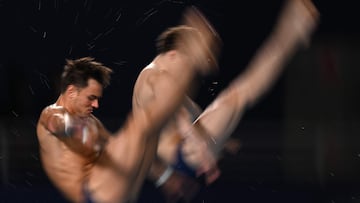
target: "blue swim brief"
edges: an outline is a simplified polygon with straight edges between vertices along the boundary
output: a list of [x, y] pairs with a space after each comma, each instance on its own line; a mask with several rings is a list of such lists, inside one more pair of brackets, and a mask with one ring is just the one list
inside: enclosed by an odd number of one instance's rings
[[95, 203], [95, 201], [91, 198], [91, 194], [86, 184], [84, 184], [83, 189], [84, 199], [84, 203]]
[[196, 178], [196, 171], [194, 170], [189, 166], [188, 166], [183, 158], [182, 152], [181, 151], [182, 145], [180, 144], [177, 150], [177, 164], [176, 162], [173, 166], [173, 168], [191, 177]]

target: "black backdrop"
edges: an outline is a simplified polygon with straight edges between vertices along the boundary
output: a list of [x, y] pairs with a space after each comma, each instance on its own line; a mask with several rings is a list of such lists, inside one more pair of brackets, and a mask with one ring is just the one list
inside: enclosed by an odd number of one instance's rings
[[[195, 98], [203, 108], [228, 84], [235, 75], [241, 72], [270, 31], [283, 1], [221, 1], [217, 0], [159, 1], [148, 0], [144, 1], [84, 0], [79, 1], [59, 0], [0, 0], [0, 86], [1, 90], [0, 111], [0, 125], [1, 143], [0, 147], [1, 179], [2, 184], [0, 202], [65, 202], [48, 181], [41, 168], [35, 131], [35, 126], [39, 113], [43, 107], [55, 101], [58, 95], [58, 78], [66, 58], [76, 58], [84, 56], [91, 56], [111, 67], [115, 72], [112, 79], [112, 84], [105, 90], [103, 98], [100, 102], [101, 107], [95, 113], [109, 129], [114, 131], [120, 127], [131, 106], [132, 86], [138, 73], [155, 55], [154, 42], [157, 35], [167, 27], [177, 24], [184, 8], [189, 5], [195, 5], [205, 13], [218, 31], [224, 42], [224, 48], [220, 60], [221, 69], [218, 75], [203, 80]], [[220, 163], [223, 172], [220, 179], [201, 193], [196, 201], [201, 202], [329, 202], [333, 201], [346, 202], [359, 201], [358, 184], [358, 177], [332, 182], [322, 182], [317, 175], [289, 175], [284, 166], [290, 163], [301, 165], [295, 168], [307, 167], [296, 161], [289, 162], [284, 159], [284, 153], [287, 153], [284, 139], [289, 116], [285, 106], [288, 106], [287, 93], [287, 69], [267, 95], [255, 106], [245, 113], [243, 120], [233, 136], [241, 140], [244, 146], [237, 155], [227, 155]], [[337, 3], [330, 1], [314, 1], [321, 13], [319, 29], [315, 32], [312, 42], [318, 47], [331, 46], [351, 55], [351, 59], [356, 63], [358, 51], [357, 46], [359, 30], [356, 6], [347, 2]], [[146, 182], [140, 200], [142, 202], [160, 202], [159, 195], [150, 183]], [[357, 123], [356, 102], [351, 102], [355, 109], [336, 111], [342, 113], [352, 111], [351, 118], [340, 119], [342, 123]], [[358, 97], [356, 93], [346, 94], [344, 100], [357, 101]], [[354, 131], [340, 132], [339, 136], [353, 135]], [[299, 183], [291, 180], [303, 178], [312, 180]], [[357, 82], [355, 78], [350, 84], [356, 89]], [[339, 94], [334, 96], [342, 101], [344, 94]], [[356, 160], [356, 150], [359, 146], [355, 144], [353, 156]], [[352, 162], [346, 162], [346, 167], [354, 167]], [[327, 174], [337, 176], [330, 169]], [[295, 57], [293, 64], [301, 57]], [[305, 164], [316, 165], [310, 161]], [[333, 46], [340, 43], [344, 46]], [[298, 148], [306, 149], [306, 145]], [[310, 158], [311, 154], [304, 154]]]

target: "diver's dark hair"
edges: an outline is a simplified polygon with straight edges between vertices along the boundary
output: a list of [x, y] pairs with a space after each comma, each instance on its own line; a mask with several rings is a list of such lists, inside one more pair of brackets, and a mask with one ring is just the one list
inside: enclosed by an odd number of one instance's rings
[[61, 76], [60, 90], [63, 94], [69, 85], [73, 85], [80, 88], [85, 88], [88, 84], [88, 80], [93, 79], [100, 83], [105, 89], [110, 83], [110, 77], [112, 70], [101, 63], [97, 62], [91, 57], [84, 57], [79, 59], [73, 60], [66, 60], [66, 65], [64, 66], [64, 70]]

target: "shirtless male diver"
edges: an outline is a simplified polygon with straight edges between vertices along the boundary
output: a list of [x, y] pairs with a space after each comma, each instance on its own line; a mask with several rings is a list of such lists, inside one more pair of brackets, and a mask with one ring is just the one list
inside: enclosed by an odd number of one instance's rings
[[74, 60], [68, 60], [61, 77], [61, 92], [56, 102], [44, 108], [38, 121], [37, 128], [41, 160], [44, 169], [50, 180], [69, 201], [77, 203], [89, 202], [104, 203], [123, 203], [136, 202], [141, 188], [156, 154], [160, 132], [173, 114], [178, 109], [197, 74], [206, 74], [211, 71], [215, 64], [212, 59], [218, 54], [217, 44], [212, 30], [208, 28], [201, 30], [184, 25], [166, 29], [157, 43], [165, 45], [162, 50], [146, 68], [139, 77], [146, 77], [141, 84], [137, 83], [134, 88], [144, 85], [147, 87], [142, 89], [143, 100], [130, 112], [123, 126], [115, 134], [110, 134], [99, 120], [92, 114], [93, 110], [99, 107], [99, 100], [102, 96], [103, 90], [110, 82], [111, 69], [96, 61], [92, 58], [86, 57]]

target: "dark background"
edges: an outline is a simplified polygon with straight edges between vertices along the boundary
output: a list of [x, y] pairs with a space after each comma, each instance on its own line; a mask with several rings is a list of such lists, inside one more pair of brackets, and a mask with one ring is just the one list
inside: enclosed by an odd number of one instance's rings
[[[39, 158], [35, 127], [39, 114], [43, 107], [54, 102], [58, 95], [58, 79], [66, 59], [73, 59], [90, 55], [114, 70], [112, 83], [104, 92], [104, 96], [100, 102], [101, 108], [94, 112], [110, 130], [115, 131], [120, 127], [131, 106], [132, 87], [138, 73], [155, 56], [154, 41], [157, 35], [167, 27], [178, 24], [183, 9], [189, 5], [194, 5], [204, 12], [222, 37], [224, 45], [220, 61], [221, 70], [218, 75], [202, 80], [195, 99], [204, 108], [238, 74], [243, 70], [257, 49], [271, 30], [283, 1], [231, 1], [209, 0], [170, 1], [136, 0], [132, 1], [96, 0], [0, 0], [0, 161], [1, 183], [0, 202], [65, 202], [49, 181], [42, 170]], [[359, 111], [358, 102], [360, 42], [359, 16], [355, 1], [314, 1], [321, 14], [319, 27], [314, 34], [309, 48], [300, 50], [289, 61], [283, 74], [268, 93], [252, 108], [247, 111], [233, 136], [241, 141], [242, 147], [237, 155], [226, 154], [219, 164], [222, 170], [220, 179], [200, 193], [194, 202], [327, 202], [331, 203], [360, 202], [360, 166]], [[139, 202], [161, 202], [161, 195], [146, 181]]]

